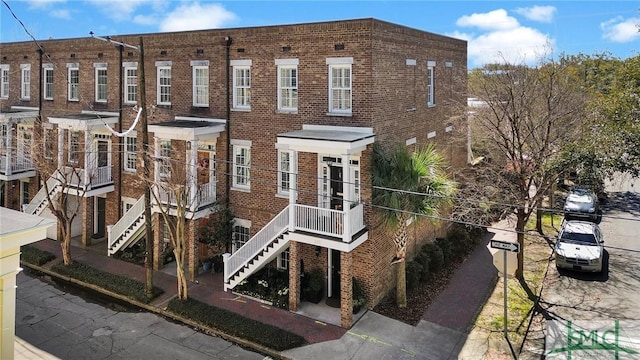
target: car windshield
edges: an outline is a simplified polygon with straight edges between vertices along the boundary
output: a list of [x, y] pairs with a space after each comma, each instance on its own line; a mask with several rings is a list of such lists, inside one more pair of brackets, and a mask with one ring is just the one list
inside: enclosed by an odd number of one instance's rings
[[567, 202], [578, 203], [590, 203], [593, 201], [591, 196], [589, 194], [585, 193], [571, 193], [573, 194], [569, 194], [567, 198]]
[[592, 244], [597, 244], [596, 237], [592, 234], [576, 233], [566, 232], [562, 234], [561, 241], [570, 242], [576, 242]]

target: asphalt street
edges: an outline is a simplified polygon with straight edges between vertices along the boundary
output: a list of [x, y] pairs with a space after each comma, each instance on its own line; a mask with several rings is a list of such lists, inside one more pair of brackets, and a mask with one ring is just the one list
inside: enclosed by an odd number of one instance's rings
[[87, 301], [82, 298], [59, 289], [40, 279], [21, 273], [18, 276], [18, 284], [16, 306], [16, 334], [20, 343], [28, 345], [27, 351], [21, 353], [17, 358], [22, 360], [39, 359], [178, 359], [222, 359], [257, 360], [269, 359], [263, 355], [244, 349], [218, 337], [207, 335], [180, 324], [173, 323], [157, 315], [145, 312], [112, 310], [100, 304]]

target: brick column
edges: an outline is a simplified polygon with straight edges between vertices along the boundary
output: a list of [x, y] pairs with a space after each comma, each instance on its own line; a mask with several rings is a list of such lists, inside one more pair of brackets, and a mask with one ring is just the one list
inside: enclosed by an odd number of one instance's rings
[[350, 328], [353, 320], [353, 311], [352, 306], [353, 302], [352, 295], [353, 262], [352, 253], [340, 252], [340, 259], [341, 262], [340, 267], [341, 272], [340, 276], [341, 292], [341, 326], [344, 328]]
[[301, 276], [300, 261], [300, 244], [294, 241], [290, 241], [289, 254], [289, 311], [296, 312], [298, 309], [301, 287], [301, 281], [300, 274]]
[[83, 197], [78, 201], [82, 201], [82, 205], [81, 209], [82, 213], [82, 245], [84, 249], [89, 245], [91, 245], [92, 236], [94, 233], [94, 197]]

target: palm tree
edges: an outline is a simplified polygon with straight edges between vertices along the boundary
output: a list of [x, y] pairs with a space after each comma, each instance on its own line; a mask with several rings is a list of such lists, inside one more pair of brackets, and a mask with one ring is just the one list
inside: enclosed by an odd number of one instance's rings
[[419, 221], [428, 217], [436, 220], [442, 207], [448, 203], [451, 196], [455, 190], [455, 184], [444, 171], [445, 163], [444, 158], [438, 153], [433, 145], [428, 145], [411, 153], [404, 147], [398, 147], [388, 157], [383, 150], [378, 144], [374, 149], [373, 183], [374, 187], [373, 202], [378, 208], [385, 226], [394, 232], [393, 240], [396, 248], [396, 254], [393, 262], [398, 264], [396, 294], [398, 307], [406, 307], [406, 267], [407, 219], [415, 217], [414, 221]]

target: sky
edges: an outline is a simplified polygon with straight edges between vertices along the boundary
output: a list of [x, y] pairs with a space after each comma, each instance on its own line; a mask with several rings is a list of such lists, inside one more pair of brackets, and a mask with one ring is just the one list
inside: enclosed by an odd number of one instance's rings
[[363, 18], [373, 18], [425, 31], [444, 35], [468, 41], [468, 68], [472, 69], [490, 63], [507, 61], [512, 63], [534, 65], [544, 56], [608, 54], [621, 59], [640, 56], [640, 1], [514, 1], [439, 1], [419, 0], [378, 1], [296, 0], [282, 1], [140, 0], [0, 0], [0, 42], [9, 42], [39, 40], [87, 37], [91, 31], [100, 36], [107, 36], [220, 28], [230, 28], [329, 21]]

